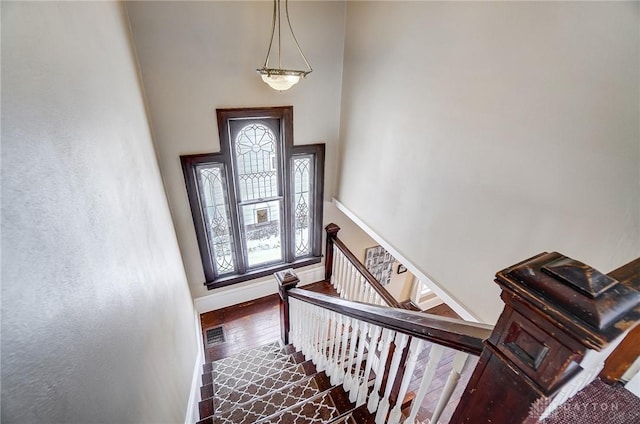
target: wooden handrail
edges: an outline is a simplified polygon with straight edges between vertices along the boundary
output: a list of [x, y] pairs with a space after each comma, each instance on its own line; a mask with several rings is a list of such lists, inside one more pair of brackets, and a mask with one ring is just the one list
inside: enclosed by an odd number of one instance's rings
[[332, 246], [335, 245], [344, 255], [349, 261], [388, 305], [394, 308], [409, 309], [410, 307], [402, 304], [396, 300], [393, 296], [366, 268], [341, 240], [337, 237], [340, 227], [332, 223], [326, 227], [327, 236], [326, 259], [326, 272], [325, 277], [328, 281], [332, 276], [333, 254]]
[[396, 331], [404, 334], [475, 355], [480, 355], [483, 348], [483, 341], [490, 336], [493, 326], [444, 317], [401, 309], [385, 307], [347, 300], [301, 289], [293, 288], [288, 291], [288, 296], [374, 325]]

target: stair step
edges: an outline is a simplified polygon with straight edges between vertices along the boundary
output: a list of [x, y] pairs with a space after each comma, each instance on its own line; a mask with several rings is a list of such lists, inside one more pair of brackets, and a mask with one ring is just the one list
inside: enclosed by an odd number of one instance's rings
[[260, 422], [266, 424], [300, 424], [315, 423], [319, 424], [334, 423], [372, 423], [373, 421], [367, 411], [367, 415], [371, 421], [367, 421], [366, 416], [358, 414], [363, 411], [360, 411], [354, 416], [350, 414], [356, 412], [352, 410], [354, 405], [348, 401], [348, 396], [341, 387], [333, 387], [333, 388], [301, 403], [290, 409], [282, 412], [265, 420]]
[[232, 410], [225, 411], [220, 414], [213, 417], [213, 422], [217, 424], [251, 424], [260, 422], [278, 414], [285, 409], [293, 407], [301, 403], [307, 403], [309, 399], [313, 398], [331, 388], [331, 385], [328, 378], [323, 372], [306, 378], [298, 383], [272, 392], [247, 404], [241, 405]]
[[249, 363], [232, 362], [222, 365], [214, 365], [213, 371], [203, 374], [203, 384], [213, 383], [213, 391], [215, 396], [236, 390], [238, 388], [259, 380], [263, 378], [274, 374], [284, 369], [289, 368], [297, 364], [305, 361], [303, 355], [297, 352], [291, 355], [285, 354], [284, 351], [282, 353], [249, 359]]
[[283, 347], [278, 343], [272, 343], [267, 345], [244, 351], [232, 356], [206, 364], [203, 368], [201, 395], [202, 401], [198, 404], [201, 419], [197, 424], [221, 424], [288, 423], [293, 424], [316, 423], [347, 424], [369, 424], [375, 422], [364, 406], [354, 409], [342, 387], [332, 387], [328, 377], [324, 372], [318, 373], [312, 361], [306, 361], [303, 354], [290, 345]]
[[282, 370], [274, 374], [257, 381], [248, 384], [233, 391], [222, 394], [214, 398], [215, 414], [219, 415], [225, 411], [238, 407], [247, 403], [255, 401], [256, 399], [267, 395], [271, 392], [279, 390], [296, 383], [308, 377], [315, 375], [317, 371], [315, 367], [311, 361], [307, 361]]
[[286, 356], [294, 352], [295, 350], [288, 351], [288, 349], [281, 346], [279, 342], [273, 342], [273, 343], [242, 351], [236, 354], [210, 363], [212, 367], [208, 370], [215, 370], [221, 367], [236, 367], [239, 365], [245, 365], [250, 366], [253, 362], [257, 361], [274, 359], [282, 356]]

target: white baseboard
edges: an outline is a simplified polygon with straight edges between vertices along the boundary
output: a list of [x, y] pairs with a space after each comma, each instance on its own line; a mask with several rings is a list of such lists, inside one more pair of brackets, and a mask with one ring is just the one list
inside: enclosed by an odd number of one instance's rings
[[447, 292], [421, 271], [415, 266], [396, 249], [380, 236], [370, 227], [336, 198], [332, 199], [337, 208], [368, 234], [372, 238], [377, 242], [397, 260], [401, 263], [406, 266], [409, 271], [432, 290], [440, 298], [458, 314], [463, 319], [468, 321], [479, 322], [479, 319], [464, 307]]
[[[266, 296], [278, 293], [278, 288], [274, 276], [263, 278], [218, 289], [212, 290], [210, 295], [205, 296], [194, 299], [194, 304], [197, 312], [200, 314], [223, 308], [245, 302]], [[300, 280], [300, 285], [304, 285], [323, 280], [325, 270], [322, 264], [311, 266], [295, 272]]]
[[189, 398], [185, 418], [185, 424], [195, 424], [200, 420], [199, 413], [200, 392], [201, 378], [205, 358], [202, 337], [202, 331], [199, 314], [196, 310], [194, 317], [196, 330], [197, 350], [198, 351], [194, 365]]

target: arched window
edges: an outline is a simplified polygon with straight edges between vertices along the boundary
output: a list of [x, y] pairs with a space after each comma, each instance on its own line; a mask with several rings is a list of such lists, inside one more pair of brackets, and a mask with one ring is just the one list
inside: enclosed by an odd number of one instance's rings
[[181, 158], [207, 285], [214, 288], [270, 274], [280, 269], [303, 266], [319, 262], [321, 258], [321, 235], [324, 153], [324, 144], [294, 146], [292, 138], [292, 106], [262, 109], [223, 109], [217, 111], [220, 136], [220, 153], [185, 156]]

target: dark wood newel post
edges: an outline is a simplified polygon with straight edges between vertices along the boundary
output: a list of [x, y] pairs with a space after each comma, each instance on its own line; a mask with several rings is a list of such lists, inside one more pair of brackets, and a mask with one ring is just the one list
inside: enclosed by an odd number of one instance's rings
[[329, 223], [325, 228], [326, 232], [326, 242], [325, 265], [325, 280], [329, 281], [331, 277], [333, 269], [333, 250], [334, 242], [341, 227], [333, 223]]
[[582, 370], [581, 363], [587, 353], [592, 357], [613, 341], [619, 342], [620, 336], [640, 319], [640, 292], [582, 263], [554, 252], [541, 254], [497, 273], [495, 282], [502, 288], [501, 297], [505, 303], [503, 311], [490, 337], [484, 342], [485, 346], [478, 363], [451, 420], [452, 423], [535, 423], [551, 401], [562, 389], [563, 385], [575, 377], [588, 379], [590, 370]]
[[284, 345], [289, 344], [289, 331], [290, 325], [289, 300], [288, 291], [296, 286], [300, 281], [293, 269], [289, 269], [274, 273], [278, 285], [280, 300], [281, 339]]

